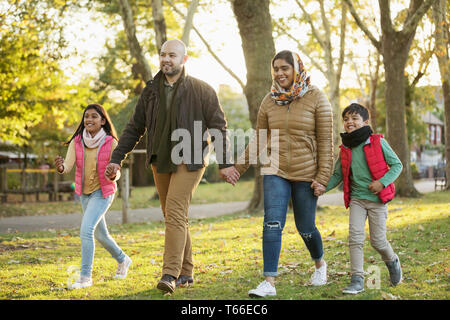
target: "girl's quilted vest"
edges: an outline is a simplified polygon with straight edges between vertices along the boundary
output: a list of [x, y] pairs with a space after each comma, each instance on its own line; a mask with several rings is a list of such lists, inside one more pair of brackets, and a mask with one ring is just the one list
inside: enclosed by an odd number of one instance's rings
[[[363, 148], [368, 166], [373, 180], [377, 180], [383, 177], [386, 172], [390, 170], [384, 158], [382, 151], [380, 140], [383, 136], [380, 134], [372, 134], [370, 137], [370, 143], [365, 145]], [[340, 147], [341, 151], [340, 155], [341, 157], [341, 166], [343, 175], [344, 189], [344, 202], [347, 209], [349, 207], [351, 190], [350, 189], [350, 177], [351, 155], [351, 149], [341, 145]], [[394, 198], [395, 192], [395, 187], [393, 182], [377, 194], [383, 203], [386, 203]]]
[[[100, 144], [97, 155], [97, 170], [102, 193], [105, 198], [110, 195], [115, 193], [117, 189], [117, 185], [115, 181], [111, 181], [107, 179], [104, 175], [105, 171], [110, 159], [112, 144], [113, 136], [106, 136], [104, 140]], [[82, 191], [83, 180], [84, 170], [84, 143], [82, 142], [81, 135], [79, 135], [74, 138], [75, 143], [76, 161], [75, 184], [75, 193], [81, 197]]]

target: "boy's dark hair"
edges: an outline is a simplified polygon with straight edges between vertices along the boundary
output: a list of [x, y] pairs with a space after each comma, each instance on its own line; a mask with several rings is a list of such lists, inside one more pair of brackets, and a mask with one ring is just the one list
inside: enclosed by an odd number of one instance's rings
[[279, 52], [273, 57], [272, 62], [272, 68], [274, 65], [275, 60], [280, 59], [284, 60], [293, 67], [294, 67], [294, 59], [291, 51], [287, 50], [284, 50]]
[[369, 114], [368, 109], [361, 105], [357, 103], [352, 103], [343, 110], [342, 115], [342, 117], [343, 119], [346, 114], [359, 114], [363, 119], [365, 121], [369, 119]]
[[98, 112], [102, 119], [105, 119], [105, 124], [102, 126], [106, 133], [106, 134], [111, 136], [118, 141], [118, 139], [116, 131], [114, 126], [106, 110], [104, 107], [98, 104], [89, 104], [85, 109], [83, 112], [82, 118], [80, 123], [75, 132], [69, 140], [65, 144], [65, 145], [69, 145], [70, 143], [77, 135], [82, 134], [85, 127], [84, 124], [84, 117], [87, 110], [94, 109]]

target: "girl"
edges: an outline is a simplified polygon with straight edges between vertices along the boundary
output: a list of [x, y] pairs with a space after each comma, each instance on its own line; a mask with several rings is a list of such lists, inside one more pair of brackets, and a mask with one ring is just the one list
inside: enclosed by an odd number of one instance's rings
[[70, 172], [74, 164], [76, 165], [75, 184], [75, 193], [80, 196], [82, 205], [83, 215], [80, 231], [81, 243], [81, 269], [80, 278], [68, 289], [77, 289], [92, 286], [91, 276], [95, 247], [94, 236], [102, 245], [119, 263], [114, 278], [124, 279], [132, 260], [125, 254], [111, 237], [108, 232], [105, 219], [105, 215], [113, 200], [117, 187], [116, 182], [119, 178], [120, 172], [111, 180], [106, 177], [104, 173], [112, 152], [117, 145], [117, 135], [114, 127], [106, 111], [100, 104], [90, 104], [85, 108], [82, 120], [74, 134], [65, 145], [69, 145], [65, 161], [60, 155], [55, 158], [55, 166], [58, 172], [62, 174]]

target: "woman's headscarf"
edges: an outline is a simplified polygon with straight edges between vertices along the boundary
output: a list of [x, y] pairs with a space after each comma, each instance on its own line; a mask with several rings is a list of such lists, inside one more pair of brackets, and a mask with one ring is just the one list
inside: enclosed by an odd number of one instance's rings
[[273, 80], [271, 90], [271, 96], [275, 103], [279, 105], [284, 105], [288, 104], [294, 100], [303, 96], [308, 90], [310, 83], [310, 77], [307, 73], [300, 57], [297, 53], [293, 52], [292, 53], [294, 64], [294, 79], [291, 88], [287, 90], [281, 87], [276, 80], [272, 64], [272, 76]]

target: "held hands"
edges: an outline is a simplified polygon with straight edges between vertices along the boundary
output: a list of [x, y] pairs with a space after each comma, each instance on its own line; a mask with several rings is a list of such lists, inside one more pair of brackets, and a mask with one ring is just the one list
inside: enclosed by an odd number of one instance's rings
[[109, 163], [106, 168], [105, 173], [105, 177], [109, 180], [113, 181], [116, 177], [117, 173], [121, 168], [121, 166], [117, 164], [113, 163]]
[[62, 157], [58, 155], [58, 157], [57, 155], [54, 161], [55, 167], [58, 172], [61, 173], [64, 171], [64, 158], [62, 158]]
[[324, 186], [315, 180], [313, 180], [313, 182], [311, 184], [311, 188], [314, 189], [314, 195], [318, 197], [324, 194], [326, 189], [325, 186]]
[[225, 168], [219, 170], [219, 175], [222, 179], [231, 184], [234, 186], [236, 184], [240, 177], [239, 171], [233, 166]]
[[372, 193], [377, 194], [384, 189], [384, 186], [380, 181], [376, 180], [370, 184], [368, 188]]

